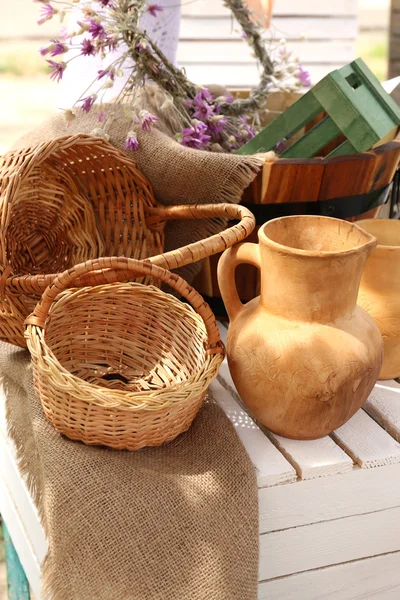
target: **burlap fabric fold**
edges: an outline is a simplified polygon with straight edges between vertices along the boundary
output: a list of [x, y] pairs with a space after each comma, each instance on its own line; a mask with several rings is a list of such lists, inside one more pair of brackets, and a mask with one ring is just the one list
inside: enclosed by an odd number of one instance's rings
[[47, 423], [34, 392], [29, 354], [25, 350], [0, 342], [0, 377], [5, 391], [9, 433], [16, 444], [20, 468], [27, 477], [28, 485], [38, 509], [49, 544], [48, 554], [42, 566], [43, 600], [256, 600], [258, 563], [258, 510], [255, 471], [229, 420], [211, 398], [203, 406], [190, 430], [169, 444], [157, 449], [145, 449], [132, 453], [85, 446], [62, 437]]
[[[132, 128], [132, 115], [128, 116], [121, 106], [109, 104], [108, 109], [111, 116], [105, 128], [110, 137], [109, 141], [135, 161], [142, 172], [151, 182], [157, 201], [165, 205], [197, 204], [231, 202], [240, 203], [243, 192], [254, 179], [266, 160], [276, 158], [273, 152], [251, 156], [243, 156], [202, 151], [184, 147], [173, 138], [174, 127], [170, 113], [160, 110], [164, 100], [163, 94], [154, 85], [146, 84], [147, 109], [159, 116], [158, 126], [150, 131], [144, 132], [137, 128], [140, 147], [136, 152], [127, 151], [124, 146], [128, 131]], [[38, 144], [68, 134], [85, 133], [89, 134], [99, 127], [96, 112], [88, 113], [78, 110], [76, 118], [67, 129], [62, 113], [58, 112], [40, 126], [17, 141], [12, 150], [33, 148]], [[169, 251], [209, 236], [222, 230], [226, 224], [219, 219], [212, 220], [169, 222], [166, 228], [165, 250]], [[179, 273], [189, 281], [200, 268], [198, 264], [186, 266]]]

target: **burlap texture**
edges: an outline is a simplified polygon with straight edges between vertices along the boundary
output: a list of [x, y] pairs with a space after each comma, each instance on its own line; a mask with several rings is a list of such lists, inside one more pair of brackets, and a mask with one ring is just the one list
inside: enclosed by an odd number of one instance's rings
[[21, 472], [25, 474], [49, 542], [48, 554], [42, 566], [43, 600], [256, 600], [258, 563], [258, 509], [255, 471], [229, 420], [212, 399], [205, 403], [190, 430], [168, 445], [132, 453], [85, 446], [62, 437], [47, 422], [34, 393], [30, 360], [28, 352], [0, 342], [0, 376], [5, 390], [9, 432], [16, 445]]
[[[112, 144], [124, 152], [135, 161], [142, 172], [150, 180], [157, 201], [165, 205], [197, 204], [231, 202], [240, 203], [243, 192], [254, 179], [267, 158], [271, 160], [275, 157], [274, 153], [245, 156], [201, 151], [183, 147], [172, 137], [174, 128], [171, 113], [159, 110], [164, 98], [154, 85], [147, 84], [146, 88], [148, 109], [160, 117], [159, 125], [146, 133], [137, 128], [140, 147], [136, 152], [127, 151], [124, 146], [128, 131], [132, 129], [132, 115], [128, 116], [119, 105], [109, 105], [108, 109], [111, 116], [106, 126]], [[32, 148], [36, 145], [70, 133], [90, 133], [99, 126], [96, 113], [88, 113], [79, 110], [76, 118], [67, 129], [62, 113], [57, 113], [35, 130], [20, 138], [12, 149]], [[166, 228], [165, 250], [168, 251], [205, 238], [222, 230], [226, 224], [218, 219], [212, 220], [169, 222]], [[201, 265], [189, 265], [180, 270], [180, 274], [190, 281]]]

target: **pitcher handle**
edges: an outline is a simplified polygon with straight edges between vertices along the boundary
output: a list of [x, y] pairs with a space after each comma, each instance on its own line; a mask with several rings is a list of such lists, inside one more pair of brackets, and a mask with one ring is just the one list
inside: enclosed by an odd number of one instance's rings
[[235, 272], [236, 268], [239, 264], [246, 263], [250, 264], [260, 269], [261, 265], [260, 248], [258, 244], [246, 242], [235, 246], [226, 250], [221, 257], [218, 264], [218, 282], [222, 297], [230, 320], [234, 320], [243, 306], [238, 295], [235, 280]]

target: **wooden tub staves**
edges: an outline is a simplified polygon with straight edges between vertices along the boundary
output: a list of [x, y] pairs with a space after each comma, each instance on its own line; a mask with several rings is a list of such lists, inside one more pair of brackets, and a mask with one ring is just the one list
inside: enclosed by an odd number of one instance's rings
[[[337, 157], [317, 157], [309, 159], [278, 159], [274, 162], [266, 162], [263, 169], [242, 196], [242, 203], [250, 209], [256, 217], [257, 227], [248, 240], [256, 242], [258, 227], [270, 219], [282, 216], [300, 214], [314, 214], [335, 217], [353, 221], [363, 218], [371, 218], [377, 216], [383, 204], [388, 201], [392, 182], [400, 160], [400, 136], [395, 139], [367, 152]], [[226, 316], [217, 282], [216, 269], [219, 255], [208, 258], [195, 284], [197, 288], [211, 305], [218, 316]], [[259, 294], [259, 274], [253, 266], [242, 265], [237, 268], [236, 278], [239, 295], [242, 301], [247, 301]]]

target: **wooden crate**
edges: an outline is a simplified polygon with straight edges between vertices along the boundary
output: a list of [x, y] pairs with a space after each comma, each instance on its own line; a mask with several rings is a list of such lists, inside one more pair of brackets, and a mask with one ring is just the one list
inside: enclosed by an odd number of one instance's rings
[[305, 134], [280, 155], [286, 158], [309, 158], [319, 155], [321, 150], [340, 136], [344, 136], [344, 140], [333, 147], [328, 156], [338, 156], [367, 151], [400, 125], [400, 108], [395, 101], [384, 89], [376, 77], [369, 69], [362, 59], [357, 59], [349, 64], [330, 73], [305, 94], [293, 105], [286, 110], [237, 151], [238, 154], [249, 155], [274, 149], [276, 144], [283, 139], [288, 139], [324, 112], [325, 116], [314, 125], [308, 128]]
[[[400, 396], [400, 385], [396, 381], [378, 382], [363, 409], [331, 436], [312, 441], [288, 440], [260, 429], [240, 405], [225, 358], [221, 368], [220, 378], [211, 384], [210, 393], [226, 413], [242, 442], [256, 471], [259, 500], [259, 536], [260, 546], [258, 599], [263, 600], [396, 600], [400, 594]], [[40, 565], [46, 555], [47, 541], [32, 499], [17, 466], [15, 448], [7, 434], [4, 399], [0, 393], [0, 510], [5, 520], [36, 599], [40, 600]], [[226, 329], [221, 327], [221, 338], [226, 341]]]

